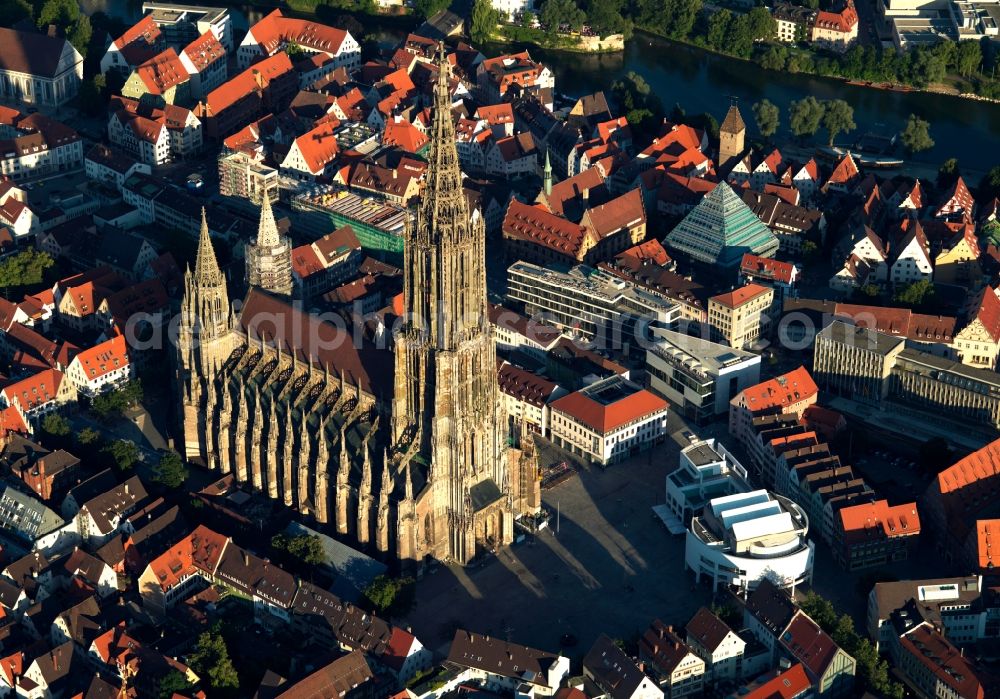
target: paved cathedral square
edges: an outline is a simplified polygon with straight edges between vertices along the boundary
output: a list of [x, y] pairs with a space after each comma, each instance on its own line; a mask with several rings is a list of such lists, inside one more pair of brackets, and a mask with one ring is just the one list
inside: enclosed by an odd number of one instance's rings
[[507, 421], [497, 383], [495, 347], [486, 307], [485, 234], [481, 212], [469, 210], [463, 191], [448, 86], [450, 68], [442, 53], [439, 63], [427, 182], [414, 222], [407, 227], [405, 249], [405, 322], [396, 335], [393, 352], [367, 345], [356, 347], [350, 334], [312, 316], [291, 302], [291, 245], [277, 231], [269, 203], [263, 202], [258, 240], [247, 251], [248, 294], [237, 317], [205, 225], [201, 231], [195, 270], [186, 273], [177, 367], [186, 456], [284, 502], [310, 518], [404, 563], [432, 558], [467, 563], [481, 550], [511, 543], [515, 515], [538, 507], [538, 479], [533, 456], [507, 446]]

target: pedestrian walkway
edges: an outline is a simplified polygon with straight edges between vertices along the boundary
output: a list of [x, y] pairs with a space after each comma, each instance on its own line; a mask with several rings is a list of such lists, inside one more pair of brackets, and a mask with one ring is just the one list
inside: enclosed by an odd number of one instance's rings
[[125, 414], [134, 425], [138, 428], [145, 438], [151, 448], [158, 451], [167, 449], [168, 445], [166, 441], [154, 425], [150, 414], [141, 406], [129, 408]]

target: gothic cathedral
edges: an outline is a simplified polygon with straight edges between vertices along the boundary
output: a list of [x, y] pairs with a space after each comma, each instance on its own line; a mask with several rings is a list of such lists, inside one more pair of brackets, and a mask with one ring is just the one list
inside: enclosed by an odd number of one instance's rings
[[506, 418], [497, 382], [495, 347], [486, 307], [485, 234], [481, 212], [469, 209], [462, 187], [449, 94], [450, 65], [440, 48], [428, 173], [415, 221], [407, 227], [405, 246], [405, 321], [396, 336], [392, 353], [364, 342], [359, 346], [352, 334], [307, 313], [291, 302], [291, 244], [277, 232], [269, 201], [263, 201], [258, 239], [246, 249], [248, 291], [239, 314], [235, 313], [203, 219], [194, 271], [186, 270], [176, 361], [185, 456], [211, 469], [233, 474], [237, 481], [280, 500], [310, 519], [404, 564], [433, 558], [465, 564], [483, 550], [511, 543], [515, 515], [538, 509], [538, 478], [532, 455], [507, 447]]

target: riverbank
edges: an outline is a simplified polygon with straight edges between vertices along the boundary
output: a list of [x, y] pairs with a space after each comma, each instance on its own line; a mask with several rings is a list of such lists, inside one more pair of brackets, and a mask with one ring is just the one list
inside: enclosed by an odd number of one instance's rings
[[625, 51], [625, 37], [621, 34], [616, 34], [605, 37], [558, 33], [553, 35], [539, 28], [519, 26], [515, 24], [504, 23], [498, 25], [499, 33], [490, 37], [490, 41], [499, 44], [526, 44], [549, 50], [588, 54], [615, 53]]

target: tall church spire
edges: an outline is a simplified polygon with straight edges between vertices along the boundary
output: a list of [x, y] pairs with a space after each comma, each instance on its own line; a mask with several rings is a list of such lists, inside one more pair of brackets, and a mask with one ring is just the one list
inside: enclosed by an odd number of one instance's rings
[[261, 199], [261, 210], [257, 237], [254, 243], [248, 243], [246, 249], [246, 271], [248, 284], [253, 287], [257, 287], [278, 295], [291, 296], [293, 291], [291, 253], [291, 245], [287, 236], [283, 236], [279, 233], [268, 196], [264, 195]]
[[[486, 310], [485, 224], [479, 209], [470, 210], [463, 188], [451, 111], [450, 68], [443, 44], [439, 46], [426, 185], [412, 223], [407, 228], [404, 249], [404, 318], [408, 319], [396, 337], [394, 352], [395, 372], [392, 430], [394, 450], [402, 454], [420, 454], [429, 465], [428, 480], [415, 507], [426, 514], [420, 552], [465, 563], [475, 557], [477, 545], [510, 543], [514, 518], [501, 490], [508, 481], [500, 397], [495, 368], [495, 347]], [[478, 485], [500, 495], [492, 510], [473, 512], [467, 493]], [[413, 530], [404, 530], [399, 537], [411, 541]], [[401, 549], [412, 554], [408, 545]]]

